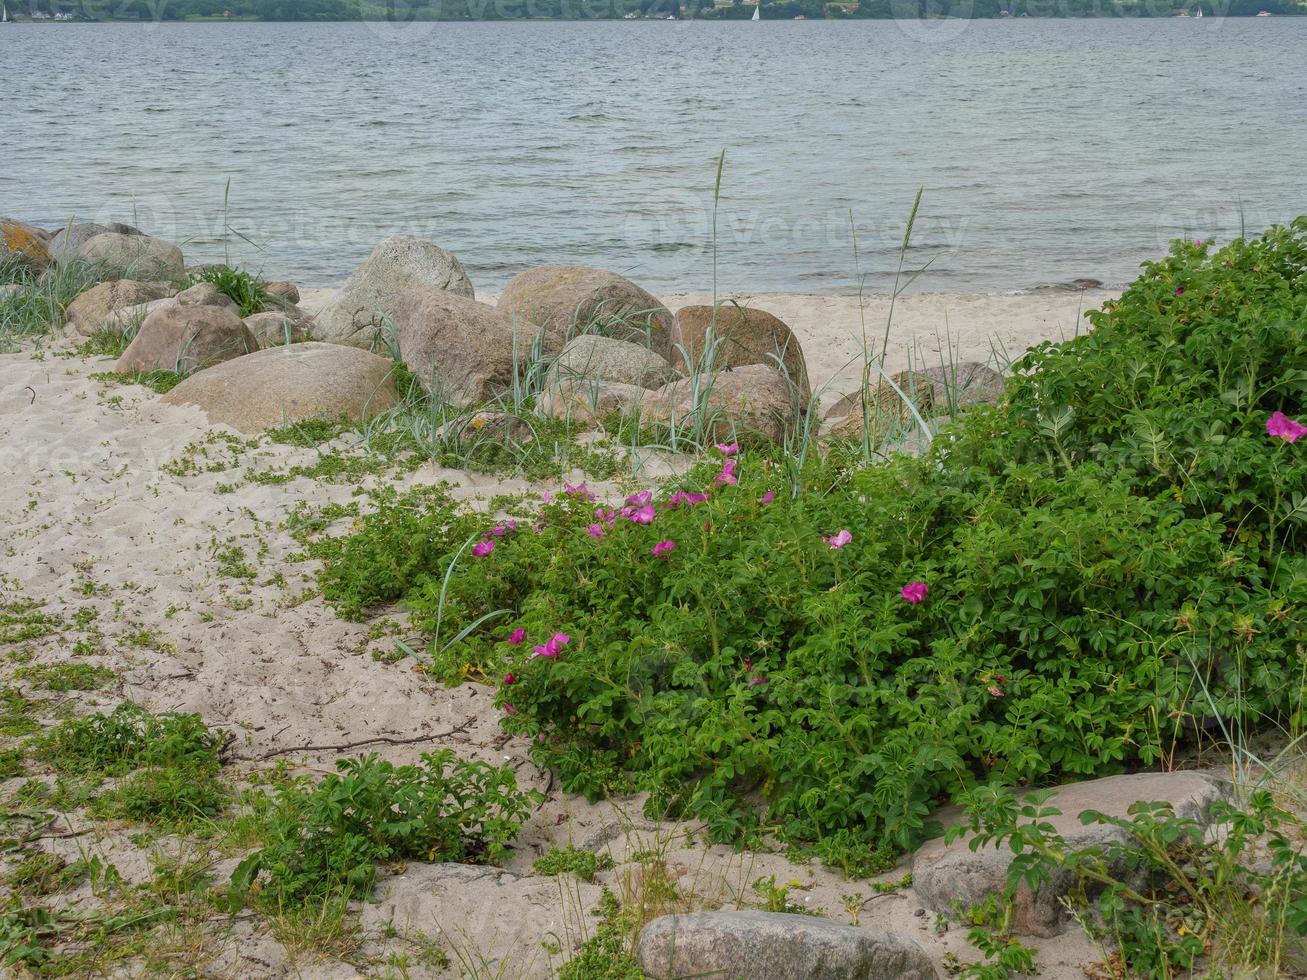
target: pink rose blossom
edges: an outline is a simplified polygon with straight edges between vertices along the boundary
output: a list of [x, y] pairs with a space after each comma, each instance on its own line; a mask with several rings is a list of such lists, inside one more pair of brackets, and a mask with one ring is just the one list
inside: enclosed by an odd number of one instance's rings
[[1004, 694], [1003, 690], [996, 685], [990, 685], [988, 688], [988, 693], [993, 697], [998, 698], [1002, 698]]
[[564, 490], [568, 495], [579, 496], [585, 497], [593, 501], [595, 498], [595, 494], [589, 490], [586, 484], [584, 482], [575, 486], [571, 484], [565, 483]]
[[517, 713], [517, 709], [511, 703], [505, 702], [502, 707], [503, 711], [508, 715], [513, 715]]
[[694, 493], [679, 490], [668, 496], [665, 506], [670, 509], [674, 509], [681, 504], [693, 505], [705, 502], [709, 499], [707, 494], [694, 492]]
[[728, 457], [735, 456], [740, 450], [738, 443], [716, 443], [715, 448]]
[[562, 647], [570, 642], [570, 637], [562, 633], [555, 633], [545, 644], [533, 646], [533, 653], [529, 659], [541, 658], [556, 659], [561, 655]]
[[626, 503], [630, 505], [638, 507], [650, 503], [652, 499], [652, 491], [647, 490], [631, 495], [626, 498]]
[[504, 686], [510, 686], [516, 683], [516, 676], [510, 672], [505, 675], [502, 682]]
[[664, 556], [674, 550], [676, 546], [674, 541], [666, 540], [656, 543], [651, 550], [651, 554], [656, 557]]
[[901, 591], [902, 598], [911, 604], [915, 605], [920, 603], [924, 600], [930, 590], [925, 582], [915, 581], [904, 586]]
[[774, 500], [776, 495], [774, 491], [769, 490], [764, 493], [760, 499], [760, 503], [764, 505], [771, 504]]
[[526, 632], [524, 628], [516, 628], [505, 641], [511, 645], [518, 645], [522, 643], [526, 636]]
[[656, 515], [655, 507], [651, 504], [644, 504], [643, 506], [624, 508], [623, 513], [629, 520], [635, 523], [643, 525], [648, 525], [652, 523]]
[[748, 681], [748, 686], [753, 687], [765, 685], [768, 683], [768, 678], [761, 673], [751, 675]]
[[603, 525], [599, 523], [594, 523], [587, 526], [586, 530], [588, 535], [595, 539], [599, 539], [603, 537], [605, 533]]
[[832, 549], [838, 550], [852, 542], [852, 534], [846, 529], [842, 529], [836, 534], [832, 536], [823, 537], [823, 541]]
[[1178, 297], [1182, 295], [1185, 291], [1185, 287], [1182, 285], [1175, 288], [1174, 292], [1174, 296]]
[[1287, 417], [1283, 413], [1276, 411], [1271, 415], [1266, 424], [1267, 431], [1271, 436], [1279, 438], [1291, 444], [1296, 442], [1300, 438], [1307, 434], [1307, 426]]
[[472, 549], [472, 554], [477, 557], [483, 557], [488, 555], [496, 548], [496, 542], [493, 540], [483, 540], [476, 543]]
[[721, 471], [715, 479], [715, 483], [719, 485], [735, 485], [738, 481], [736, 474], [737, 461], [733, 458], [729, 458], [723, 462]]

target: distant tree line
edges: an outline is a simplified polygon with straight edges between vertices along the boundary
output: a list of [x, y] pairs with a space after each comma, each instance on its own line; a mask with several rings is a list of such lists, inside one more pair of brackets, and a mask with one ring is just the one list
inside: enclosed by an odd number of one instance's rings
[[[128, 19], [171, 20], [225, 18], [276, 21], [422, 20], [615, 19], [629, 16], [661, 18], [745, 19], [753, 16], [754, 4], [745, 0], [481, 0], [25, 0], [8, 4], [12, 14], [68, 12], [79, 19], [98, 20]], [[897, 19], [917, 17], [999, 18], [1004, 17], [1154, 17], [1201, 11], [1208, 16], [1253, 16], [1262, 10], [1279, 15], [1307, 13], [1307, 3], [1302, 0], [855, 0], [764, 0], [763, 15], [766, 19], [818, 18]]]

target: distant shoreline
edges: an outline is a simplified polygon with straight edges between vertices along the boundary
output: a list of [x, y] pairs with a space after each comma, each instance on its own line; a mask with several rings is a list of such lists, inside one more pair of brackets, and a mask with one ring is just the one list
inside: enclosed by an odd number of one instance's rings
[[[382, 23], [400, 26], [411, 23], [485, 23], [676, 22], [694, 21], [705, 22], [749, 21], [754, 4], [746, 4], [719, 14], [672, 16], [658, 13], [634, 16], [607, 14], [588, 16], [498, 16], [494, 17], [428, 16], [417, 10], [410, 16], [399, 18], [372, 15], [291, 19], [255, 15], [163, 17], [117, 17], [95, 18], [75, 17], [59, 20], [11, 14], [9, 24], [32, 26], [79, 24], [171, 24], [269, 23], [290, 24], [340, 23]], [[930, 21], [955, 20], [995, 21], [1011, 20], [1068, 21], [1150, 21], [1188, 18], [1181, 6], [1155, 13], [1102, 11], [1079, 14], [978, 14], [967, 17], [938, 16], [906, 18], [891, 13], [835, 13], [800, 15], [777, 12], [767, 16], [768, 4], [764, 4], [762, 20], [777, 22], [804, 21], [899, 21], [908, 19]], [[1307, 0], [1292, 9], [1279, 9], [1265, 13], [1250, 11], [1205, 14], [1206, 18], [1229, 19], [1250, 19], [1307, 16]], [[775, 6], [788, 8], [795, 5], [794, 0], [788, 0]]]

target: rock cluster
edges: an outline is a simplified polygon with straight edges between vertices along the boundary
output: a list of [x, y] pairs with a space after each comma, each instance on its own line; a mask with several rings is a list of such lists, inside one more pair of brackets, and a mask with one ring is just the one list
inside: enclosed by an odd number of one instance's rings
[[[614, 415], [638, 415], [642, 424], [665, 425], [705, 442], [749, 438], [782, 442], [815, 405], [803, 349], [790, 327], [768, 311], [731, 302], [670, 310], [634, 282], [608, 270], [549, 264], [517, 273], [493, 305], [479, 301], [459, 258], [433, 243], [402, 234], [380, 241], [326, 306], [311, 317], [299, 308], [300, 292], [291, 282], [263, 282], [266, 304], [258, 311], [242, 310], [195, 267], [187, 269], [180, 247], [120, 223], [72, 222], [50, 233], [12, 219], [0, 219], [1, 259], [17, 260], [36, 269], [77, 262], [93, 268], [100, 281], [66, 308], [67, 330], [85, 338], [107, 328], [132, 339], [116, 366], [119, 371], [175, 371], [187, 376], [238, 360], [217, 377], [231, 379], [254, 364], [255, 352], [314, 341], [392, 356], [443, 404], [466, 408], [509, 395], [534, 398], [536, 412], [597, 424]], [[911, 420], [900, 390], [920, 409], [950, 410], [1001, 398], [1003, 377], [980, 364], [962, 364], [953, 372], [932, 368], [895, 375], [898, 391], [884, 380], [839, 399], [826, 411], [825, 433], [835, 437], [861, 437], [865, 406], [877, 419]], [[386, 399], [360, 399], [357, 391], [373, 382], [373, 362], [339, 356], [329, 362], [335, 373], [366, 362], [371, 367], [352, 380], [344, 411], [352, 417]], [[328, 365], [321, 351], [318, 357], [257, 362], [295, 364], [294, 378], [303, 380], [310, 365]], [[306, 388], [302, 396], [283, 401], [301, 416], [321, 390]], [[214, 398], [211, 385], [187, 385], [195, 405]], [[342, 406], [328, 399], [317, 414], [336, 414]], [[241, 425], [265, 416], [254, 409]], [[214, 417], [231, 414], [215, 402]]]

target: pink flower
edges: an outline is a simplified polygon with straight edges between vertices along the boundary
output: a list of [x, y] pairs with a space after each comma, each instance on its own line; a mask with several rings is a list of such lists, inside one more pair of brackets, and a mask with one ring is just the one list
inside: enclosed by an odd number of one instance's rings
[[1002, 689], [996, 685], [990, 685], [988, 688], [988, 692], [992, 697], [999, 698], [1003, 697], [1004, 693]]
[[541, 499], [545, 504], [552, 502], [552, 494], [546, 491], [541, 493]]
[[632, 495], [626, 498], [626, 503], [638, 507], [650, 503], [652, 499], [652, 491], [646, 490]]
[[1174, 296], [1179, 297], [1185, 292], [1185, 288], [1182, 284], [1181, 286], [1177, 286], [1174, 292]]
[[765, 685], [768, 683], [768, 679], [764, 674], [759, 673], [751, 675], [748, 681], [748, 686], [755, 687]]
[[737, 461], [732, 458], [728, 458], [723, 464], [721, 471], [715, 479], [715, 483], [719, 485], [733, 485], [737, 484], [736, 469]]
[[914, 581], [904, 586], [901, 591], [902, 598], [911, 604], [915, 605], [920, 603], [924, 600], [928, 593], [929, 589], [926, 583], [919, 581]]
[[738, 443], [732, 443], [728, 444], [718, 443], [714, 447], [728, 457], [736, 455], [740, 449]]
[[472, 549], [472, 554], [477, 557], [483, 557], [488, 555], [496, 548], [496, 542], [493, 540], [483, 540], [476, 543]]
[[534, 659], [538, 657], [550, 659], [557, 659], [561, 654], [563, 646], [570, 642], [570, 637], [562, 633], [556, 633], [545, 644], [533, 646], [533, 653], [529, 659]]
[[760, 499], [760, 503], [764, 505], [772, 503], [776, 496], [774, 491], [769, 490], [764, 493]]
[[676, 546], [674, 541], [666, 540], [656, 543], [651, 550], [651, 554], [656, 557], [664, 556], [674, 550]]
[[516, 676], [510, 672], [505, 675], [502, 682], [504, 686], [510, 686], [516, 683]]
[[648, 503], [638, 507], [632, 507], [624, 508], [623, 513], [629, 520], [635, 523], [643, 525], [648, 525], [652, 523], [656, 516], [656, 512], [653, 505]]
[[526, 636], [526, 632], [524, 628], [516, 628], [505, 641], [511, 645], [518, 645], [522, 643]]
[[511, 703], [505, 702], [502, 707], [505, 714], [512, 715], [517, 714], [517, 709]]
[[587, 526], [586, 530], [589, 536], [596, 539], [599, 539], [603, 537], [605, 532], [602, 524], [598, 523], [594, 523]]
[[1271, 415], [1266, 424], [1267, 431], [1271, 436], [1279, 438], [1292, 444], [1302, 437], [1307, 434], [1307, 426], [1287, 417], [1283, 413], [1276, 411]]
[[832, 536], [823, 537], [823, 541], [832, 549], [837, 550], [852, 542], [852, 534], [846, 529], [842, 529], [836, 534]]
[[591, 500], [595, 500], [595, 495], [587, 486], [584, 482], [578, 485], [574, 485], [565, 483], [564, 488], [565, 493], [575, 496], [583, 496]]
[[670, 509], [674, 509], [681, 504], [693, 505], [705, 502], [709, 499], [707, 493], [693, 493], [679, 490], [668, 496], [665, 506]]

